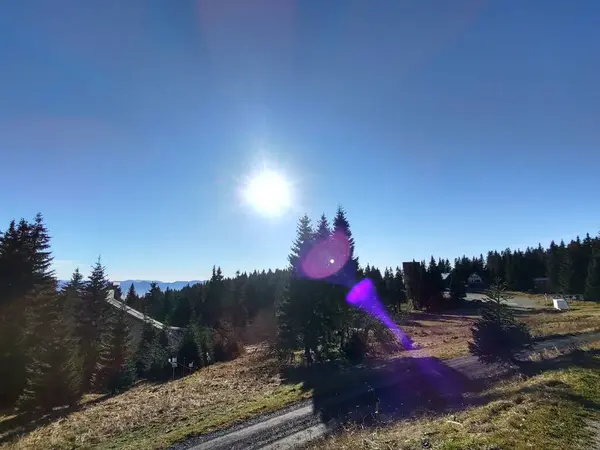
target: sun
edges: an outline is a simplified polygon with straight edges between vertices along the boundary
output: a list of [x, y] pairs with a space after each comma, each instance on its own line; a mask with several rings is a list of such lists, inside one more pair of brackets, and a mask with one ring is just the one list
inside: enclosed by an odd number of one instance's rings
[[271, 170], [263, 170], [251, 178], [246, 185], [244, 189], [244, 199], [258, 212], [267, 216], [280, 216], [288, 210], [291, 206], [291, 189], [289, 184], [285, 178], [280, 174]]

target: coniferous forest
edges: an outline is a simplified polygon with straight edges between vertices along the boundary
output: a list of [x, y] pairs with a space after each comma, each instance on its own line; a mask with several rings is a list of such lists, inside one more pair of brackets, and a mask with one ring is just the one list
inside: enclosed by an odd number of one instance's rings
[[[345, 302], [348, 291], [361, 279], [368, 278], [372, 281], [379, 298], [392, 317], [397, 317], [407, 307], [435, 312], [460, 307], [466, 295], [466, 281], [471, 274], [478, 273], [486, 283], [501, 278], [510, 290], [532, 291], [535, 278], [546, 278], [550, 291], [568, 294], [583, 294], [585, 300], [600, 301], [600, 236], [585, 238], [519, 250], [489, 251], [486, 256], [460, 257], [453, 260], [435, 257], [416, 266], [417, 273], [405, 278], [400, 264], [408, 258], [399, 254], [397, 267], [378, 267], [360, 264], [346, 211], [340, 207], [331, 221], [323, 214], [314, 225], [307, 215], [299, 219], [296, 239], [291, 245], [288, 267], [268, 271], [238, 272], [227, 278], [218, 266], [213, 266], [210, 280], [178, 290], [162, 291], [155, 282], [146, 294], [138, 295], [132, 285], [125, 293], [116, 288], [115, 299], [168, 326], [181, 328], [181, 337], [173, 342], [166, 329], [158, 329], [145, 321], [138, 342], [132, 340], [131, 323], [124, 308], [117, 308], [106, 301], [108, 290], [115, 290], [100, 259], [85, 274], [76, 269], [66, 287], [60, 290], [52, 269], [51, 236], [40, 213], [32, 220], [12, 221], [0, 234], [0, 399], [0, 406], [22, 410], [43, 409], [73, 404], [86, 392], [113, 393], [126, 389], [138, 380], [158, 382], [170, 379], [173, 373], [169, 358], [194, 362], [192, 370], [217, 362], [237, 358], [247, 345], [267, 342], [283, 362], [292, 362], [300, 355], [307, 364], [338, 358], [358, 363], [365, 355], [367, 335], [384, 342], [394, 341], [392, 334], [374, 318]], [[311, 260], [312, 272], [306, 268], [307, 257]]]

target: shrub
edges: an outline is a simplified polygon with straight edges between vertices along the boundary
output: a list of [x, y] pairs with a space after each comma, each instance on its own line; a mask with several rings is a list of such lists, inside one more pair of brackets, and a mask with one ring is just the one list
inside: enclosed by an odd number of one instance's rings
[[506, 285], [498, 281], [492, 285], [487, 294], [488, 300], [484, 304], [481, 311], [482, 316], [475, 324], [472, 329], [473, 337], [473, 342], [469, 344], [470, 351], [482, 361], [488, 363], [494, 362], [504, 364], [516, 362], [514, 358], [516, 353], [531, 347], [532, 338], [526, 325], [516, 319], [512, 310], [502, 302], [511, 297], [506, 294]]

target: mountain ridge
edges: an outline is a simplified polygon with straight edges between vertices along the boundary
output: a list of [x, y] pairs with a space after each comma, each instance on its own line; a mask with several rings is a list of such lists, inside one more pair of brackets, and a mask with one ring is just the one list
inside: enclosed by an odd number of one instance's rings
[[[151, 282], [156, 282], [162, 291], [168, 289], [179, 290], [189, 285], [191, 286], [197, 284], [206, 282], [203, 280], [197, 280], [165, 282], [156, 280], [129, 279], [131, 280], [113, 281], [118, 284], [124, 296], [132, 283], [138, 295], [143, 295], [149, 291]], [[59, 288], [63, 288], [68, 282], [68, 280], [58, 280]]]

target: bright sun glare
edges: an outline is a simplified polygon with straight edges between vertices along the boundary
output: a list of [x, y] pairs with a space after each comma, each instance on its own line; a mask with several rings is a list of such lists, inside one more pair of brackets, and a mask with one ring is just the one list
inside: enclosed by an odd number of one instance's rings
[[269, 170], [265, 170], [252, 177], [246, 186], [244, 191], [244, 195], [247, 202], [260, 213], [269, 216], [281, 216], [291, 205], [291, 192], [289, 184], [279, 173]]

